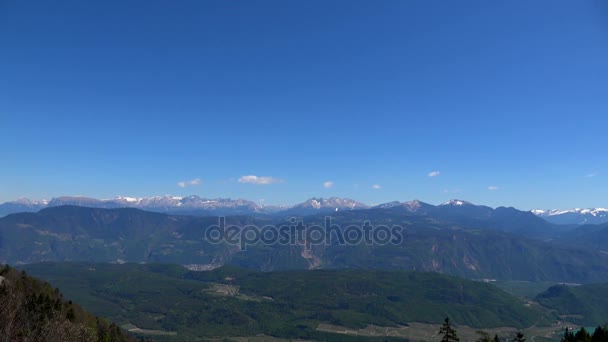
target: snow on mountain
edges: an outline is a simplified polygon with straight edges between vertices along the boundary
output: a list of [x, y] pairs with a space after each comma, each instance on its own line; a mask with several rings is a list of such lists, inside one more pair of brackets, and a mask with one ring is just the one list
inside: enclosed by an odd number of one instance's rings
[[571, 213], [584, 215], [588, 215], [597, 216], [604, 215], [608, 213], [608, 208], [590, 208], [586, 209], [576, 208], [575, 209], [565, 210], [539, 210], [541, 209], [532, 210], [533, 213], [540, 216], [553, 216], [567, 214]]
[[608, 223], [608, 208], [589, 208], [585, 209], [577, 208], [566, 210], [547, 210], [537, 209], [530, 211], [534, 214], [552, 223], [565, 224], [595, 224]]
[[333, 197], [329, 198], [318, 198], [314, 197], [295, 205], [281, 212], [281, 213], [289, 215], [310, 215], [322, 212], [338, 211], [345, 210], [351, 210], [366, 209], [370, 207], [353, 199]]
[[85, 197], [79, 196], [64, 196], [52, 198], [49, 202], [47, 206], [52, 207], [66, 205], [71, 205], [89, 207], [98, 207], [107, 208], [112, 207], [111, 204], [104, 201], [92, 198]]
[[49, 201], [44, 200], [40, 201], [34, 201], [27, 199], [20, 199], [16, 201], [0, 204], [0, 216], [18, 212], [33, 212], [48, 207], [53, 207], [67, 205], [101, 208], [136, 208], [144, 210], [174, 213], [184, 212], [196, 214], [245, 214], [260, 213], [264, 211], [263, 208], [251, 201], [240, 199], [233, 200], [228, 198], [208, 199], [197, 196], [182, 197], [178, 196], [164, 195], [166, 196], [140, 197], [119, 196], [111, 199], [98, 199], [79, 196], [63, 196], [54, 198]]
[[411, 212], [416, 212], [424, 208], [432, 207], [432, 205], [422, 202], [418, 200], [411, 201], [403, 202], [395, 201], [386, 203], [375, 206], [374, 208], [384, 209], [395, 208], [403, 208]]
[[312, 198], [302, 203], [294, 205], [293, 208], [303, 208], [326, 209], [328, 208], [333, 209], [349, 209], [347, 210], [368, 208], [368, 206], [364, 204], [354, 200], [346, 198], [330, 197], [332, 198]]
[[35, 212], [40, 210], [44, 208], [48, 205], [49, 200], [30, 200], [26, 198], [20, 198], [20, 199], [13, 201], [0, 204], [0, 217], [10, 214], [20, 212]]
[[118, 202], [131, 203], [140, 203], [143, 199], [144, 198], [140, 198], [121, 196], [119, 196], [113, 199], [113, 200]]
[[410, 211], [414, 212], [417, 211], [424, 206], [428, 205], [427, 204], [418, 200], [414, 200], [412, 201], [405, 202], [404, 201], [403, 206]]
[[474, 205], [471, 203], [466, 201], [455, 199], [453, 199], [440, 205], [443, 206], [457, 206]]
[[[110, 199], [98, 199], [79, 196], [63, 196], [54, 198], [50, 200], [33, 200], [22, 198], [13, 201], [0, 204], [0, 217], [13, 213], [24, 212], [34, 212], [49, 207], [68, 205], [102, 208], [136, 208], [145, 210], [170, 213], [204, 215], [239, 215], [262, 214], [278, 214], [305, 215], [326, 212], [346, 210], [366, 209], [371, 207], [352, 199], [335, 197], [325, 198], [314, 197], [293, 206], [269, 206], [259, 205], [252, 201], [241, 199], [219, 198], [212, 199], [204, 198], [194, 195], [185, 197], [168, 195], [163, 196], [141, 197], [118, 196]], [[549, 210], [535, 209], [530, 212], [552, 223], [563, 224], [595, 224], [608, 223], [608, 208], [576, 208], [568, 210]], [[480, 216], [492, 211], [490, 207], [478, 206], [466, 201], [453, 199], [438, 206], [434, 206], [417, 200], [405, 202], [394, 201], [372, 207], [381, 209], [400, 208], [413, 213], [424, 214], [443, 208], [442, 210], [457, 210], [457, 214], [464, 210], [469, 214]]]
[[385, 209], [393, 208], [402, 206], [402, 203], [398, 201], [391, 201], [393, 202], [389, 202], [374, 206], [374, 208]]
[[44, 205], [48, 204], [48, 200], [31, 200], [27, 198], [20, 198], [12, 202], [13, 203], [17, 204], [32, 205]]
[[548, 211], [549, 210], [535, 209], [530, 211], [532, 212], [532, 213], [538, 216], [542, 216], [545, 215]]

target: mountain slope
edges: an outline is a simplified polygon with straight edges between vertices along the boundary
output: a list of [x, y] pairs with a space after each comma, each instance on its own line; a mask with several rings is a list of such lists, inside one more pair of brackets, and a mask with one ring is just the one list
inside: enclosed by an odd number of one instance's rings
[[550, 288], [535, 298], [542, 304], [557, 311], [562, 316], [575, 323], [590, 326], [604, 325], [608, 319], [608, 283], [600, 283], [596, 284], [589, 284], [578, 286], [557, 285]]
[[58, 289], [53, 289], [48, 283], [40, 281], [6, 266], [0, 266], [0, 320], [0, 336], [4, 339], [12, 341], [115, 341], [135, 341], [135, 339], [124, 334], [117, 326], [109, 324], [85, 311], [78, 305], [64, 299]]
[[372, 208], [377, 210], [384, 209], [396, 212], [405, 213], [415, 216], [422, 216], [473, 228], [492, 229], [521, 235], [533, 238], [549, 239], [558, 236], [572, 227], [555, 225], [535, 216], [532, 212], [521, 211], [511, 207], [499, 207], [495, 209], [481, 205], [477, 205], [461, 200], [454, 199], [437, 206], [418, 201], [402, 202], [392, 202], [380, 205]]
[[[445, 221], [400, 210], [382, 209], [339, 211], [331, 215], [332, 221], [342, 233], [346, 227], [370, 221], [372, 225], [403, 226], [403, 240], [395, 244], [358, 244], [320, 243], [307, 250], [301, 242], [286, 245], [255, 243], [242, 252], [238, 246], [226, 243], [213, 244], [205, 238], [205, 231], [219, 222], [217, 217], [174, 216], [131, 209], [102, 209], [65, 206], [45, 209], [38, 213], [12, 214], [0, 220], [0, 261], [16, 264], [46, 261], [137, 262], [170, 262], [182, 264], [196, 264], [206, 268], [227, 264], [268, 271], [277, 270], [323, 268], [365, 268], [434, 271], [469, 278], [491, 278], [503, 280], [553, 281], [562, 282], [589, 282], [608, 281], [608, 254], [544, 242], [485, 227], [482, 221], [461, 224], [454, 221]], [[279, 217], [256, 217], [236, 216], [226, 218], [226, 224], [239, 227], [289, 224]], [[305, 225], [325, 225], [325, 214], [304, 218]]]
[[602, 224], [600, 225], [583, 225], [576, 228], [565, 233], [556, 239], [556, 243], [560, 243], [564, 245], [570, 245], [575, 244], [582, 248], [599, 251], [603, 253], [608, 253], [608, 224]]

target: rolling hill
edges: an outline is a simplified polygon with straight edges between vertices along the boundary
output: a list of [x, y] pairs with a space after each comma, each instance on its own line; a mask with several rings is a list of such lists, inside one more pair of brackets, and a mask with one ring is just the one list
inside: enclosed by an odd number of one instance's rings
[[322, 323], [353, 328], [363, 328], [369, 325], [393, 327], [406, 325], [410, 322], [440, 323], [447, 315], [460, 324], [478, 328], [509, 326], [520, 328], [543, 322], [551, 322], [553, 318], [538, 307], [530, 307], [523, 301], [489, 284], [433, 273], [367, 270], [336, 270], [261, 272], [225, 266], [209, 272], [192, 272], [176, 265], [160, 264], [133, 264], [45, 263], [23, 266], [27, 271], [64, 289], [66, 295], [78, 301], [94, 313], [103, 314], [116, 324], [131, 324], [141, 328], [178, 333], [178, 337], [186, 339], [190, 336], [249, 336], [257, 334], [292, 338], [331, 339], [331, 334], [325, 335], [315, 329]]
[[583, 325], [592, 326], [604, 325], [608, 320], [608, 283], [597, 283], [595, 284], [587, 284], [579, 286], [559, 285], [553, 286], [537, 296], [536, 300], [545, 306], [554, 309], [563, 319]]

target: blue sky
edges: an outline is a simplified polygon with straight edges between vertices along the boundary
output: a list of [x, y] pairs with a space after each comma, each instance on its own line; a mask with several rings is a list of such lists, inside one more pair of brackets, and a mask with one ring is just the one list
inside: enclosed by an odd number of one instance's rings
[[369, 203], [418, 199], [434, 204], [456, 197], [491, 206], [507, 205], [524, 209], [608, 206], [608, 137], [608, 5], [600, 1], [250, 1], [0, 1], [0, 202], [24, 196], [37, 199], [63, 195], [83, 195], [101, 198], [166, 194], [245, 198], [272, 204], [298, 202], [313, 196], [345, 196]]

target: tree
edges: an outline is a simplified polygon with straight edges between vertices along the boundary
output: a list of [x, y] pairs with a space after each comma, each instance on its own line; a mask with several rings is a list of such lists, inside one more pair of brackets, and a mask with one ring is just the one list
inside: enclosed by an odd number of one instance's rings
[[495, 342], [500, 342], [500, 339], [496, 333], [493, 340]]
[[608, 326], [604, 327], [598, 326], [595, 331], [593, 335], [592, 334], [591, 342], [608, 342]]
[[583, 327], [576, 333], [574, 338], [576, 342], [591, 342], [591, 337], [590, 335], [584, 327]]
[[573, 342], [575, 341], [575, 337], [568, 327], [565, 328], [564, 334], [561, 340], [561, 342]]
[[450, 322], [449, 318], [446, 318], [441, 328], [440, 327], [439, 335], [442, 336], [441, 341], [442, 342], [459, 342], [459, 339], [457, 335], [456, 331], [452, 326]]
[[516, 336], [513, 341], [516, 342], [525, 342], [526, 340], [526, 339], [523, 333], [521, 332], [517, 332]]

